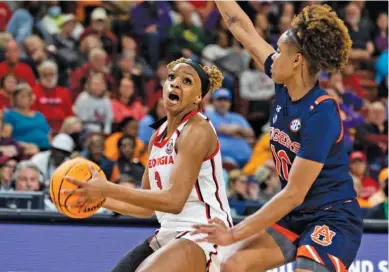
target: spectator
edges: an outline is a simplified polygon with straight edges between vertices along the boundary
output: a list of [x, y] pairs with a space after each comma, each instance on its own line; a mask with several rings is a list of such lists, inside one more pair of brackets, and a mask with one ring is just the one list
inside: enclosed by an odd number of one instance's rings
[[134, 83], [137, 96], [141, 96], [143, 100], [146, 99], [144, 91], [143, 76], [143, 69], [140, 65], [136, 63], [135, 52], [126, 51], [121, 54], [120, 60], [119, 58], [118, 64], [114, 64], [111, 70], [111, 74], [115, 80], [116, 83], [120, 83], [123, 78], [130, 79]]
[[147, 102], [146, 106], [150, 108], [156, 105], [158, 99], [162, 97], [162, 91], [164, 83], [167, 78], [168, 74], [167, 64], [169, 64], [165, 61], [163, 60], [158, 63], [158, 65], [157, 70], [155, 75], [154, 78], [147, 83]]
[[370, 33], [368, 28], [366, 24], [361, 24], [361, 11], [358, 6], [354, 3], [349, 3], [346, 8], [345, 20], [347, 24], [349, 29], [349, 33], [353, 43], [352, 46], [352, 50], [350, 56], [351, 60], [365, 61], [370, 59], [372, 54], [374, 51], [374, 45], [370, 38]]
[[374, 173], [378, 173], [382, 168], [387, 166], [388, 164], [387, 150], [388, 146], [388, 123], [386, 117], [386, 110], [384, 106], [381, 102], [374, 102], [370, 107], [367, 123], [364, 125], [358, 128], [356, 138], [365, 146], [365, 150], [367, 155], [367, 159], [370, 169]]
[[0, 32], [2, 32], [6, 31], [6, 29], [8, 22], [10, 19], [12, 15], [12, 12], [10, 8], [8, 7], [7, 2], [1, 2], [0, 5]]
[[59, 33], [60, 26], [62, 21], [62, 11], [60, 6], [59, 5], [58, 1], [51, 1], [47, 2], [48, 5], [47, 10], [47, 14], [42, 18], [41, 23], [42, 27], [46, 30], [48, 34], [53, 35]]
[[239, 169], [236, 169], [229, 172], [229, 189], [230, 189], [228, 197], [229, 201], [244, 201], [249, 200], [248, 191], [248, 180], [247, 176], [242, 173]]
[[189, 3], [185, 2], [177, 2], [177, 8], [181, 16], [182, 22], [177, 24], [173, 25], [169, 32], [169, 39], [170, 41], [169, 46], [170, 52], [174, 58], [178, 58], [182, 56], [186, 57], [198, 62], [201, 52], [205, 45], [205, 36], [204, 32], [202, 28], [193, 24], [192, 20], [192, 16], [195, 11], [194, 6]]
[[157, 68], [158, 61], [162, 58], [162, 48], [167, 38], [169, 29], [172, 24], [172, 21], [170, 15], [170, 9], [169, 4], [165, 1], [155, 1], [151, 2], [147, 1], [142, 2], [137, 4], [135, 8], [132, 10], [131, 17], [131, 22], [135, 35], [140, 38], [147, 49], [147, 54], [149, 62], [154, 70]]
[[73, 139], [68, 135], [60, 133], [54, 137], [51, 146], [50, 150], [44, 151], [34, 155], [31, 159], [32, 163], [33, 162], [37, 165], [40, 170], [41, 179], [44, 183], [46, 187], [50, 185], [50, 179], [56, 168], [60, 166], [64, 161], [68, 159], [73, 151], [74, 145]]
[[368, 174], [367, 166], [367, 162], [365, 154], [359, 151], [355, 151], [350, 154], [349, 160], [350, 162], [350, 172], [353, 177], [360, 181], [361, 188], [360, 191], [360, 197], [365, 200], [368, 200], [372, 195], [378, 191], [379, 187], [376, 181], [371, 178]]
[[135, 149], [133, 159], [142, 163], [143, 166], [146, 166], [148, 161], [148, 150], [146, 145], [137, 137], [138, 131], [138, 122], [131, 117], [125, 117], [119, 125], [120, 131], [116, 132], [112, 134], [106, 139], [105, 144], [105, 154], [109, 159], [114, 160], [118, 160], [119, 156], [118, 142], [121, 137], [126, 136], [133, 136], [136, 140]]
[[388, 195], [388, 177], [389, 171], [387, 167], [383, 169], [382, 169], [379, 174], [378, 179], [380, 186], [380, 190], [378, 190], [375, 194], [371, 196], [369, 200], [372, 204], [374, 206], [382, 203], [386, 201], [387, 203]]
[[104, 135], [96, 133], [92, 133], [87, 137], [86, 142], [86, 150], [82, 154], [83, 157], [96, 163], [102, 169], [106, 176], [108, 180], [113, 181], [117, 179], [120, 175], [120, 172], [118, 166], [115, 161], [108, 159], [104, 154], [104, 139], [105, 139]]
[[40, 191], [44, 187], [40, 185], [39, 178], [40, 172], [39, 174], [39, 169], [35, 163], [28, 161], [22, 161], [17, 164], [14, 175], [14, 183], [10, 185], [12, 186], [15, 191], [27, 191], [31, 192], [36, 191]]
[[256, 173], [255, 174], [255, 178], [259, 185], [258, 201], [267, 202], [281, 190], [281, 184], [276, 170], [274, 166], [274, 164], [272, 160], [268, 160], [270, 161], [266, 161], [264, 165], [257, 169]]
[[76, 101], [74, 105], [74, 109], [76, 116], [82, 120], [84, 124], [85, 129], [96, 132], [103, 132], [107, 135], [111, 133], [111, 128], [113, 117], [111, 102], [107, 94], [106, 83], [103, 74], [92, 74], [89, 78], [86, 84], [86, 91], [82, 92]]
[[365, 97], [364, 91], [362, 88], [359, 76], [355, 73], [355, 68], [353, 64], [352, 63], [348, 63], [344, 69], [342, 70], [343, 82], [344, 87], [346, 88], [357, 95], [361, 98]]
[[80, 42], [79, 50], [80, 52], [80, 58], [78, 63], [77, 66], [82, 66], [86, 63], [88, 62], [89, 55], [91, 51], [95, 48], [98, 48], [103, 49], [103, 46], [98, 36], [96, 35], [89, 35]]
[[46, 60], [38, 67], [40, 82], [32, 89], [36, 97], [35, 102], [32, 107], [33, 110], [41, 112], [44, 115], [53, 131], [58, 132], [64, 119], [69, 116], [73, 116], [72, 107], [72, 99], [68, 90], [58, 85], [58, 68], [56, 63], [50, 60]]
[[[292, 22], [293, 16], [290, 16], [284, 15], [280, 17], [278, 27], [278, 33], [273, 35], [271, 39], [271, 43], [274, 49], [275, 48], [276, 50], [277, 46], [278, 48], [277, 43], [281, 35], [286, 31], [291, 28], [291, 24]], [[289, 5], [293, 6], [292, 4], [288, 3]]]
[[107, 56], [104, 50], [100, 48], [93, 48], [89, 53], [89, 61], [79, 68], [74, 71], [71, 77], [71, 81], [70, 88], [72, 92], [73, 98], [75, 100], [81, 92], [85, 86], [84, 86], [87, 80], [91, 74], [103, 74], [107, 87], [106, 85], [107, 90], [111, 91], [115, 91], [115, 84], [113, 79], [108, 72], [107, 67], [105, 62]]
[[376, 74], [375, 79], [377, 83], [380, 83], [388, 77], [388, 50], [384, 50], [379, 56], [376, 62], [375, 66]]
[[48, 47], [47, 48], [44, 42], [38, 35], [33, 35], [26, 38], [23, 43], [24, 43], [26, 51], [28, 55], [27, 60], [32, 68], [35, 75], [35, 77], [39, 77], [38, 66], [47, 60], [52, 60], [57, 64], [58, 76], [58, 81], [59, 85], [63, 86], [67, 86], [68, 76], [67, 69], [68, 69], [66, 60], [63, 59]]
[[360, 179], [358, 177], [354, 176], [352, 176], [353, 180], [354, 189], [355, 189], [357, 197], [356, 198], [361, 208], [368, 208], [372, 207], [372, 203], [367, 199], [361, 197], [362, 188], [362, 184]]
[[19, 144], [16, 141], [9, 137], [5, 137], [1, 134], [3, 130], [4, 126], [4, 117], [2, 112], [0, 112], [0, 163], [8, 160], [12, 158], [19, 159], [21, 159], [23, 155], [23, 150]]
[[78, 42], [73, 38], [72, 34], [74, 30], [76, 23], [76, 17], [72, 14], [67, 14], [62, 17], [61, 27], [61, 31], [53, 36], [53, 44], [57, 53], [62, 59], [66, 60], [67, 66], [72, 69], [76, 69], [80, 61], [80, 54], [78, 46]]
[[163, 104], [163, 101], [161, 97], [160, 99], [158, 99], [154, 106], [147, 115], [142, 118], [139, 123], [139, 126], [138, 135], [137, 135], [141, 141], [147, 145], [148, 145], [149, 141], [151, 137], [154, 132], [154, 129], [150, 127], [150, 125], [166, 116], [166, 110]]
[[18, 161], [14, 158], [10, 158], [8, 159], [0, 162], [0, 192], [4, 191], [8, 191], [12, 190], [11, 186], [11, 182], [13, 179], [14, 171], [16, 167]]
[[230, 112], [232, 95], [228, 89], [218, 89], [213, 95], [213, 103], [215, 108], [214, 112], [207, 113], [207, 115], [212, 122], [217, 132], [219, 138], [223, 160], [227, 160], [241, 167], [248, 161], [251, 155], [252, 151], [250, 144], [252, 142], [254, 135], [252, 128], [244, 117], [236, 113]]
[[134, 153], [136, 146], [136, 138], [127, 135], [120, 138], [118, 142], [119, 156], [117, 161], [119, 169], [121, 174], [126, 174], [132, 177], [138, 187], [141, 185], [142, 177], [145, 169], [138, 159], [134, 157]]
[[0, 82], [1, 86], [0, 97], [0, 110], [2, 110], [5, 108], [11, 108], [12, 106], [11, 99], [18, 82], [16, 77], [15, 75], [10, 73], [11, 74], [6, 74], [1, 78]]
[[68, 135], [73, 139], [74, 145], [74, 151], [78, 152], [82, 150], [81, 135], [82, 129], [83, 131], [83, 126], [82, 121], [78, 118], [74, 116], [70, 116], [72, 117], [67, 117], [63, 122], [60, 130], [59, 133], [63, 133]]
[[24, 149], [26, 156], [33, 155], [41, 150], [46, 150], [50, 148], [49, 138], [50, 128], [44, 115], [39, 112], [31, 111], [31, 107], [35, 99], [32, 91], [28, 84], [22, 83], [17, 85], [13, 95], [13, 104], [14, 108], [6, 111], [4, 117], [5, 124], [4, 132], [6, 136], [10, 136], [20, 144]]
[[260, 13], [256, 15], [254, 25], [258, 34], [265, 40], [268, 41], [270, 41], [270, 37], [269, 24], [267, 14], [260, 14]]
[[145, 110], [142, 104], [136, 96], [134, 92], [134, 84], [132, 80], [127, 78], [123, 78], [120, 82], [117, 98], [112, 100], [112, 107], [114, 118], [115, 123], [119, 123], [126, 117], [132, 117], [138, 121], [143, 118], [145, 114]]
[[388, 48], [388, 17], [387, 13], [380, 13], [377, 18], [376, 24], [377, 28], [374, 39], [374, 43], [376, 50], [378, 54], [386, 50], [387, 52]]
[[100, 39], [103, 45], [105, 52], [107, 52], [111, 60], [115, 59], [117, 51], [118, 42], [116, 37], [107, 27], [107, 21], [108, 17], [105, 9], [101, 7], [96, 7], [91, 14], [91, 25], [85, 29], [84, 33], [81, 35], [80, 40], [82, 40], [89, 35], [94, 34], [92, 35], [97, 35]]
[[272, 102], [271, 100], [275, 93], [275, 86], [273, 81], [263, 72], [261, 70], [255, 62], [254, 60], [251, 60], [250, 65], [248, 70], [243, 71], [240, 77], [240, 97], [244, 99], [249, 100], [248, 110], [250, 114], [255, 116], [250, 119], [250, 123], [255, 130], [256, 134], [259, 134], [262, 126], [267, 123], [269, 117], [270, 107]]
[[17, 77], [18, 81], [24, 81], [28, 83], [32, 88], [35, 84], [35, 77], [33, 72], [27, 64], [20, 62], [20, 50], [18, 44], [13, 40], [9, 40], [5, 46], [5, 61], [0, 63], [0, 78], [4, 77], [7, 73], [13, 73]]

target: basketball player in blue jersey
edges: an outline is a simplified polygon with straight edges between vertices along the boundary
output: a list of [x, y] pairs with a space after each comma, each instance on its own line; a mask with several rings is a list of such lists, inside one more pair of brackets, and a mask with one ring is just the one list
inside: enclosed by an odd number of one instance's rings
[[218, 8], [233, 35], [250, 53], [253, 58], [276, 83], [276, 93], [271, 112], [271, 150], [283, 189], [261, 209], [234, 227], [229, 229], [217, 220], [210, 220], [210, 225], [196, 225], [196, 233], [207, 233], [206, 241], [225, 246], [235, 243], [231, 255], [223, 262], [222, 271], [265, 271], [296, 260], [295, 271], [302, 272], [346, 271], [354, 259], [360, 244], [363, 228], [363, 223], [352, 180], [348, 172], [348, 161], [343, 142], [343, 131], [338, 105], [318, 85], [318, 72], [323, 71], [339, 71], [347, 63], [352, 43], [345, 25], [328, 6], [313, 5], [305, 8], [293, 21], [292, 27], [279, 38], [277, 52], [258, 35], [250, 20], [235, 1], [217, 2]]

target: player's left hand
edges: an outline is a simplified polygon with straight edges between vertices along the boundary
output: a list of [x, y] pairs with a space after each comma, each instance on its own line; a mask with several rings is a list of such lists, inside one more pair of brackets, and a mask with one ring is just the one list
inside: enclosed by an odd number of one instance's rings
[[77, 189], [69, 190], [61, 190], [61, 193], [67, 195], [72, 194], [76, 194], [81, 195], [76, 202], [71, 204], [72, 207], [86, 207], [91, 203], [97, 200], [104, 198], [107, 187], [109, 183], [103, 176], [99, 175], [97, 170], [91, 165], [88, 166], [92, 174], [91, 180], [86, 181], [82, 181], [66, 176], [65, 179], [78, 187]]
[[232, 233], [232, 229], [227, 227], [223, 221], [218, 218], [213, 219], [208, 220], [208, 224], [197, 224], [193, 226], [196, 230], [191, 234], [207, 234], [207, 236], [196, 241], [198, 242], [207, 242], [218, 245], [222, 246], [226, 246], [234, 243], [235, 241]]

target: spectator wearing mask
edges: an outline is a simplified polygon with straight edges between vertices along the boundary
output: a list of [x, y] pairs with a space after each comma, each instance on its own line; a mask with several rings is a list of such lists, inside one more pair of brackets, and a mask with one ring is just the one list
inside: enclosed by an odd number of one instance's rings
[[0, 78], [3, 78], [7, 74], [12, 73], [17, 77], [18, 81], [24, 81], [28, 83], [32, 88], [35, 84], [35, 77], [33, 72], [27, 64], [20, 62], [20, 50], [18, 44], [13, 40], [9, 40], [5, 46], [5, 60], [0, 63]]
[[50, 179], [56, 168], [60, 166], [64, 162], [68, 159], [73, 151], [74, 146], [74, 142], [72, 138], [68, 135], [59, 133], [55, 136], [51, 144], [51, 149], [46, 151], [41, 152], [35, 155], [30, 159], [39, 167], [41, 175], [46, 187], [49, 186]]
[[142, 177], [145, 169], [138, 159], [134, 157], [134, 153], [136, 146], [136, 138], [127, 135], [120, 138], [118, 142], [119, 156], [117, 163], [121, 174], [125, 174], [131, 176], [134, 180], [137, 186], [141, 186]]
[[1, 86], [0, 97], [0, 110], [2, 110], [6, 108], [10, 108], [12, 107], [11, 98], [16, 87], [18, 82], [16, 77], [15, 75], [10, 73], [3, 76], [0, 81]]
[[106, 84], [107, 90], [112, 91], [116, 91], [114, 79], [112, 77], [108, 72], [106, 64], [106, 60], [107, 56], [104, 50], [100, 48], [96, 47], [91, 50], [88, 57], [88, 62], [81, 67], [77, 69], [72, 73], [70, 87], [72, 94], [74, 101], [83, 90], [84, 86], [90, 75], [97, 74], [103, 74]]
[[388, 17], [387, 13], [380, 13], [377, 18], [376, 23], [377, 28], [374, 39], [374, 43], [376, 51], [379, 54], [386, 50], [387, 52], [388, 48]]
[[126, 117], [132, 117], [138, 121], [143, 118], [146, 113], [145, 108], [140, 101], [136, 96], [134, 88], [134, 82], [130, 79], [126, 78], [122, 78], [120, 82], [120, 87], [119, 85], [118, 93], [116, 98], [112, 100], [112, 107], [114, 118], [115, 123], [119, 123]]
[[8, 159], [0, 162], [0, 192], [4, 191], [8, 191], [12, 190], [11, 186], [11, 182], [13, 178], [14, 172], [15, 169], [17, 164], [17, 160], [14, 158], [10, 158]]
[[63, 122], [60, 130], [59, 133], [67, 134], [68, 135], [73, 139], [74, 145], [74, 151], [80, 152], [82, 149], [81, 137], [81, 133], [83, 129], [83, 125], [81, 120], [74, 116], [70, 116], [72, 117], [67, 117]]
[[106, 83], [103, 74], [92, 74], [89, 78], [86, 84], [86, 91], [82, 92], [75, 102], [74, 106], [74, 110], [77, 117], [83, 121], [85, 129], [90, 131], [97, 132], [103, 132], [107, 135], [111, 133], [111, 128], [113, 117], [111, 102], [107, 94]]
[[58, 1], [49, 1], [48, 4], [47, 14], [42, 18], [41, 23], [42, 27], [46, 30], [48, 34], [53, 35], [59, 33], [61, 24], [62, 22], [62, 11], [60, 6], [59, 5]]
[[371, 40], [369, 28], [366, 24], [361, 24], [361, 11], [357, 4], [350, 2], [346, 8], [345, 21], [348, 27], [350, 36], [352, 40], [352, 48], [350, 56], [350, 60], [365, 61], [370, 59], [374, 51], [374, 45]]
[[58, 85], [58, 68], [56, 63], [50, 60], [46, 60], [38, 68], [40, 82], [32, 89], [36, 98], [32, 108], [33, 110], [41, 112], [46, 118], [50, 126], [54, 132], [58, 132], [65, 118], [73, 115], [72, 106], [72, 101], [69, 90], [66, 89]]
[[111, 32], [107, 26], [107, 22], [108, 18], [107, 13], [105, 9], [101, 7], [96, 7], [91, 14], [91, 25], [85, 29], [84, 33], [80, 37], [80, 42], [89, 35], [97, 35], [100, 39], [103, 45], [104, 50], [109, 56], [111, 60], [115, 59], [117, 51], [118, 43], [116, 36]]
[[117, 179], [120, 175], [120, 171], [116, 162], [107, 158], [104, 154], [104, 142], [105, 138], [103, 134], [93, 133], [87, 136], [86, 143], [86, 150], [81, 153], [82, 156], [87, 159], [92, 161], [98, 165], [99, 165], [105, 174], [108, 180], [113, 181]]
[[350, 164], [350, 171], [351, 175], [359, 181], [361, 186], [359, 195], [362, 199], [367, 200], [375, 193], [379, 190], [379, 186], [375, 180], [368, 175], [367, 162], [365, 154], [359, 151], [355, 151], [350, 154], [349, 160]]
[[[21, 146], [13, 139], [9, 137], [4, 136], [0, 133], [0, 162], [2, 162], [6, 161], [11, 158], [21, 159], [23, 155], [23, 150]], [[0, 132], [4, 131], [3, 130], [4, 126], [4, 115], [0, 110]]]
[[256, 129], [256, 134], [259, 134], [261, 129], [264, 124], [266, 124], [269, 118], [270, 107], [272, 102], [272, 99], [275, 93], [275, 87], [274, 83], [265, 73], [261, 71], [257, 64], [251, 59], [249, 69], [242, 72], [240, 76], [240, 97], [249, 101], [248, 110], [250, 116], [249, 121], [253, 128]]
[[141, 162], [144, 167], [147, 165], [148, 159], [148, 153], [147, 146], [137, 137], [138, 131], [138, 122], [131, 117], [125, 117], [119, 125], [120, 131], [114, 133], [107, 138], [105, 142], [105, 153], [106, 157], [112, 160], [117, 160], [120, 156], [118, 147], [118, 142], [121, 137], [126, 136], [131, 136], [136, 139], [135, 148], [133, 159], [137, 161]]
[[20, 144], [24, 148], [25, 156], [30, 156], [39, 152], [39, 150], [46, 150], [50, 148], [49, 137], [50, 127], [44, 115], [39, 112], [35, 112], [31, 108], [34, 102], [35, 97], [29, 85], [25, 83], [22, 83], [17, 85], [13, 95], [13, 109], [7, 110], [4, 115], [4, 120], [5, 124], [4, 131], [4, 136], [10, 136]]
[[254, 136], [254, 132], [250, 125], [244, 117], [236, 113], [230, 112], [232, 95], [229, 90], [223, 88], [215, 91], [213, 95], [213, 103], [215, 110], [212, 112], [207, 113], [207, 115], [216, 129], [220, 143], [221, 152], [223, 159], [235, 164], [240, 167], [242, 167], [246, 164], [250, 157], [252, 152], [251, 144]]
[[192, 20], [192, 16], [195, 11], [194, 7], [190, 3], [184, 2], [177, 2], [177, 8], [181, 16], [181, 22], [173, 25], [169, 32], [169, 46], [170, 52], [174, 58], [178, 58], [182, 56], [186, 58], [190, 58], [194, 61], [198, 61], [202, 50], [206, 44], [205, 34], [202, 28], [193, 24]]
[[156, 101], [156, 102], [152, 109], [151, 109], [149, 113], [140, 120], [139, 125], [138, 135], [137, 135], [141, 141], [147, 145], [148, 145], [149, 141], [151, 137], [154, 132], [154, 129], [150, 127], [150, 125], [166, 116], [166, 110], [163, 104], [163, 102], [162, 98], [161, 98]]
[[143, 1], [138, 3], [131, 13], [131, 23], [133, 27], [134, 33], [136, 36], [142, 39], [142, 43], [147, 49], [147, 53], [148, 59], [153, 69], [157, 68], [158, 61], [161, 59], [163, 54], [161, 50], [168, 36], [168, 32], [172, 24], [172, 20], [170, 16], [171, 9], [166, 1]]

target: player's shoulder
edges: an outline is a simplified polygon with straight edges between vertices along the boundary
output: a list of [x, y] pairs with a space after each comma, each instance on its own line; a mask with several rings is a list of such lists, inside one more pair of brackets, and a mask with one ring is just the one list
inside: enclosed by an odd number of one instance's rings
[[308, 109], [312, 115], [312, 113], [327, 113], [332, 112], [337, 109], [337, 105], [335, 100], [323, 89], [319, 87], [318, 87], [313, 90], [313, 94], [309, 100], [309, 105]]
[[214, 132], [210, 124], [210, 121], [208, 117], [200, 113], [191, 118], [188, 122], [184, 130], [187, 134], [193, 135], [193, 137], [207, 136], [211, 134], [211, 133], [214, 134]]

